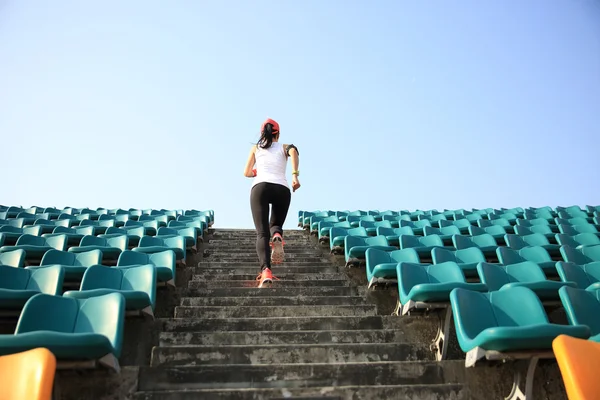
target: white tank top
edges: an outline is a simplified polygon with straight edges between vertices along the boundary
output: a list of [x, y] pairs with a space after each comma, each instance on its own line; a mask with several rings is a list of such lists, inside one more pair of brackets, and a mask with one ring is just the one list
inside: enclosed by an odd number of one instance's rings
[[257, 175], [254, 179], [252, 187], [261, 182], [266, 182], [283, 185], [288, 187], [288, 183], [286, 177], [287, 158], [285, 154], [283, 144], [274, 141], [268, 149], [264, 149], [258, 146], [255, 152], [256, 165]]

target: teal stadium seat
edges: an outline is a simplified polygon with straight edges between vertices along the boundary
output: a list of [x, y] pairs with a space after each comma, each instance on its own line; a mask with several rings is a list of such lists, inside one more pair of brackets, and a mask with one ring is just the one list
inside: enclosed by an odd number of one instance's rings
[[133, 251], [149, 254], [161, 252], [167, 250], [171, 250], [175, 252], [176, 260], [184, 265], [186, 262], [186, 251], [185, 240], [182, 236], [168, 237], [163, 238], [156, 236], [157, 237], [143, 236], [141, 239], [138, 247], [134, 248]]
[[377, 221], [373, 222], [369, 221], [359, 221], [359, 226], [365, 228], [369, 236], [376, 236], [377, 234], [377, 230], [379, 227], [388, 228], [392, 228], [391, 222], [389, 221]]
[[476, 247], [468, 248], [454, 251], [441, 248], [436, 248], [432, 250], [431, 255], [433, 264], [437, 264], [449, 262], [454, 262], [459, 266], [466, 277], [474, 277], [478, 276], [477, 271], [477, 265], [481, 262], [485, 262], [486, 259], [482, 251]]
[[102, 252], [99, 250], [92, 250], [85, 252], [77, 253], [54, 250], [50, 250], [44, 254], [39, 266], [30, 266], [25, 268], [34, 270], [54, 265], [57, 265], [62, 267], [64, 271], [64, 282], [80, 282], [84, 274], [88, 267], [101, 264], [102, 258]]
[[45, 237], [50, 237], [62, 234], [66, 235], [67, 239], [67, 248], [77, 246], [79, 246], [82, 238], [87, 235], [95, 235], [95, 227], [91, 226], [88, 226], [72, 228], [62, 226], [58, 226], [53, 229], [51, 233], [42, 235]]
[[365, 254], [367, 249], [372, 248], [387, 251], [397, 250], [397, 248], [389, 245], [385, 236], [364, 237], [352, 236], [346, 236], [344, 240], [344, 248], [346, 264], [346, 267], [348, 267], [359, 264], [361, 260], [365, 260]]
[[544, 248], [537, 246], [532, 246], [523, 248], [517, 251], [506, 247], [499, 247], [496, 252], [498, 257], [499, 263], [505, 265], [517, 264], [526, 261], [531, 261], [539, 265], [547, 276], [557, 276], [556, 265], [556, 261], [553, 260]]
[[37, 270], [30, 270], [2, 265], [0, 265], [0, 310], [9, 314], [14, 314], [14, 311], [20, 311], [23, 307], [29, 298], [39, 293], [44, 293], [52, 295], [59, 295], [62, 290], [64, 271], [60, 266], [55, 266], [44, 268]]
[[576, 249], [569, 246], [563, 246], [560, 248], [560, 252], [564, 260], [565, 261], [574, 263], [580, 265], [586, 264], [598, 261], [600, 261], [600, 245], [596, 245], [592, 246], [585, 246], [579, 249]]
[[476, 236], [486, 234], [490, 235], [496, 240], [498, 244], [505, 244], [504, 238], [506, 234], [506, 230], [503, 226], [497, 225], [488, 226], [483, 228], [474, 225], [469, 227], [469, 234], [472, 236]]
[[8, 266], [18, 268], [23, 268], [25, 261], [25, 251], [21, 249], [10, 251], [1, 253], [0, 254], [0, 265]]
[[447, 340], [451, 318], [451, 309], [449, 305], [449, 296], [451, 291], [456, 288], [461, 288], [479, 291], [487, 291], [486, 285], [479, 283], [467, 283], [460, 267], [455, 262], [446, 262], [434, 265], [430, 265], [407, 262], [401, 262], [396, 265], [399, 299], [393, 315], [405, 315], [416, 309], [446, 311], [439, 314], [440, 318], [437, 335], [433, 342], [437, 360], [442, 360], [446, 358], [447, 348]]
[[335, 227], [347, 229], [351, 229], [350, 223], [346, 221], [340, 222], [332, 222], [320, 221], [318, 229], [318, 236], [319, 242], [324, 244], [330, 241], [330, 234], [331, 228]]
[[444, 248], [444, 244], [442, 240], [438, 235], [420, 236], [404, 235], [400, 235], [399, 238], [400, 249], [412, 248], [416, 250], [419, 256], [422, 261], [427, 261], [431, 259], [431, 251], [435, 248]]
[[482, 283], [486, 284], [490, 292], [493, 291], [503, 290], [514, 287], [525, 287], [531, 289], [543, 301], [559, 301], [558, 291], [561, 287], [566, 286], [576, 287], [576, 283], [571, 281], [552, 281], [547, 279], [543, 271], [538, 265], [531, 261], [525, 261], [520, 263], [508, 265], [504, 265], [485, 263], [479, 263], [477, 270]]
[[[107, 295], [81, 300], [66, 297], [38, 294], [28, 300], [21, 314], [14, 334], [0, 335], [0, 355], [12, 354], [40, 347], [48, 348], [59, 361], [92, 361], [92, 366], [99, 364], [119, 371], [118, 359], [122, 348], [125, 305], [125, 300], [120, 293], [112, 293]], [[89, 363], [82, 363], [81, 366], [89, 366]]]
[[153, 318], [153, 311], [155, 306], [156, 288], [156, 268], [152, 265], [133, 266], [126, 268], [112, 268], [99, 265], [88, 267], [83, 277], [79, 291], [67, 291], [62, 296], [79, 299], [87, 299], [115, 292], [121, 294], [125, 299], [126, 310], [135, 312], [137, 314], [147, 315]]
[[87, 252], [93, 250], [101, 250], [103, 257], [103, 263], [110, 261], [116, 261], [121, 252], [127, 250], [128, 244], [128, 235], [121, 235], [117, 236], [105, 238], [95, 236], [84, 236], [81, 241], [80, 246], [68, 248], [68, 252], [77, 253]]
[[158, 222], [153, 220], [151, 221], [136, 221], [130, 220], [125, 223], [124, 227], [125, 229], [138, 228], [144, 228], [145, 235], [155, 236], [159, 228]]
[[600, 318], [597, 317], [600, 315], [600, 291], [596, 289], [590, 290], [569, 287], [565, 287], [558, 291], [570, 325], [575, 326], [587, 326], [590, 330], [590, 335], [589, 340], [600, 342]]
[[440, 237], [445, 245], [452, 245], [452, 235], [460, 235], [460, 230], [457, 226], [451, 225], [453, 226], [448, 226], [440, 228], [428, 227], [424, 227], [424, 235], [427, 236], [436, 235]]
[[548, 239], [549, 243], [555, 244], [556, 240], [556, 236], [555, 238], [556, 233], [551, 229], [549, 225], [535, 225], [527, 227], [522, 225], [517, 225], [514, 227], [516, 235], [523, 236], [528, 235], [536, 233], [544, 235]]
[[155, 266], [157, 274], [157, 281], [163, 283], [173, 286], [175, 286], [176, 268], [176, 261], [175, 254], [172, 250], [168, 250], [156, 253], [148, 254], [128, 250], [121, 253], [117, 263], [117, 267], [126, 268], [133, 266], [145, 265], [150, 264]]
[[470, 248], [479, 248], [488, 260], [496, 256], [496, 251], [499, 247], [496, 241], [492, 235], [486, 233], [480, 235], [474, 236], [454, 235], [452, 239], [453, 244], [456, 249], [459, 250]]
[[369, 288], [378, 283], [397, 282], [396, 265], [400, 262], [420, 263], [420, 259], [415, 249], [410, 249], [387, 251], [372, 248], [368, 248], [365, 253], [366, 269], [366, 274]]
[[591, 224], [573, 225], [568, 225], [562, 224], [558, 226], [559, 232], [563, 234], [568, 234], [566, 235], [574, 236], [583, 233], [591, 233], [596, 235], [600, 234], [595, 226]]
[[561, 246], [569, 246], [578, 249], [582, 247], [587, 246], [600, 245], [600, 237], [592, 233], [582, 233], [574, 236], [570, 236], [565, 234], [557, 234], [555, 235], [557, 243]]
[[61, 235], [50, 237], [41, 237], [27, 234], [23, 234], [18, 239], [15, 246], [4, 246], [0, 247], [0, 253], [9, 252], [15, 250], [21, 249], [25, 251], [26, 262], [34, 262], [40, 260], [46, 251], [54, 249], [63, 251], [66, 247], [67, 239], [66, 235]]
[[[590, 328], [582, 325], [575, 326], [561, 325], [550, 323], [540, 300], [532, 290], [524, 287], [514, 287], [503, 290], [484, 293], [458, 288], [449, 293], [459, 347], [466, 353], [465, 367], [473, 367], [481, 359], [506, 361], [523, 359], [529, 361], [526, 378], [524, 398], [532, 398], [533, 379], [539, 358], [555, 358], [552, 349], [552, 341], [561, 334], [586, 339], [590, 336]], [[516, 393], [524, 394], [520, 386], [520, 372], [515, 369], [512, 393], [510, 397], [517, 398]], [[570, 288], [564, 287], [561, 291]]]
[[403, 227], [391, 228], [382, 227], [378, 227], [375, 234], [386, 236], [389, 244], [393, 246], [399, 247], [399, 235], [410, 235], [415, 236], [412, 228], [408, 226]]
[[185, 241], [186, 248], [191, 250], [197, 253], [197, 233], [195, 228], [189, 227], [183, 227], [179, 228], [175, 227], [170, 228], [164, 227], [160, 227], [157, 233], [157, 237], [165, 238], [168, 236], [172, 237], [176, 236], [180, 236], [184, 237]]
[[591, 290], [600, 289], [600, 262], [592, 262], [587, 264], [579, 265], [569, 262], [561, 262], [556, 262], [556, 267], [560, 279], [564, 282], [574, 282], [579, 289], [587, 289]]
[[355, 228], [344, 228], [332, 227], [330, 231], [330, 250], [332, 254], [340, 254], [344, 248], [345, 244], [345, 238], [348, 236], [362, 237], [364, 238], [368, 237], [366, 229], [361, 227]]
[[541, 234], [534, 233], [529, 235], [520, 236], [515, 234], [507, 234], [505, 237], [505, 242], [507, 243], [508, 247], [515, 250], [519, 250], [526, 247], [538, 246], [543, 248], [549, 253], [551, 257], [553, 256], [559, 259], [560, 255], [559, 250], [560, 246], [556, 244], [550, 244], [549, 240], [545, 236]]

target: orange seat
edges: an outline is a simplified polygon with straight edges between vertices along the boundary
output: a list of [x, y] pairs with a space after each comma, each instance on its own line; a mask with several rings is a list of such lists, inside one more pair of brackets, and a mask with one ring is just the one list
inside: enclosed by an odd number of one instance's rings
[[564, 335], [559, 335], [553, 342], [553, 350], [559, 366], [569, 400], [582, 400], [597, 399], [600, 395], [600, 381], [598, 378], [598, 371], [600, 371], [600, 343], [571, 337]]
[[51, 400], [54, 379], [56, 367], [56, 358], [50, 351], [44, 348], [38, 348], [27, 351], [0, 357], [0, 400], [18, 400], [22, 399], [33, 400]]

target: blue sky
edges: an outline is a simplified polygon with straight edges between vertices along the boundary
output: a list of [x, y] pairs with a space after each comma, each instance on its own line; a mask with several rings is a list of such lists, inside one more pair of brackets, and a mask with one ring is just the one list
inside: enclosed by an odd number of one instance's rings
[[0, 205], [215, 209], [217, 227], [253, 227], [248, 204], [251, 180], [242, 175], [249, 148], [257, 138], [261, 122], [268, 116], [280, 121], [282, 141], [299, 146], [302, 189], [294, 194], [286, 227], [294, 228], [299, 209], [427, 209], [600, 204], [600, 2], [594, 0], [420, 1], [126, 1], [32, 1], [0, 0], [0, 135], [2, 146], [2, 182], [0, 186]]

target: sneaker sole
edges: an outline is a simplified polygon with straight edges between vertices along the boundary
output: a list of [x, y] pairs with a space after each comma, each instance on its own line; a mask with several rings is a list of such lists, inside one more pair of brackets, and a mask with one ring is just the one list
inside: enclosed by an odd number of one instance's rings
[[285, 253], [283, 247], [283, 243], [280, 241], [274, 241], [273, 244], [272, 254], [271, 258], [271, 262], [274, 264], [280, 264], [284, 262], [285, 258]]
[[265, 279], [264, 281], [259, 284], [258, 288], [269, 287], [272, 285], [272, 280], [268, 279]]

